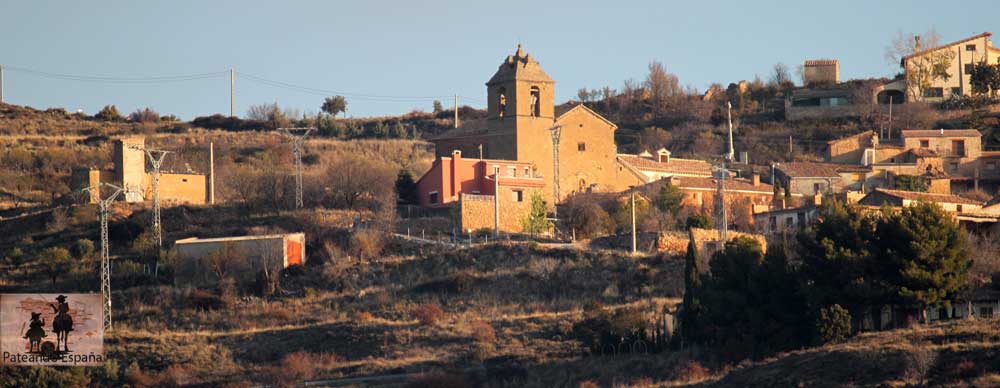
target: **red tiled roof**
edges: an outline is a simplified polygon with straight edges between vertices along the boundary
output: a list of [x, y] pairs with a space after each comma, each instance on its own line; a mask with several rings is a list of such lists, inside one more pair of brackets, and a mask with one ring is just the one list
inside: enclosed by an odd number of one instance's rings
[[908, 200], [962, 204], [979, 205], [983, 204], [981, 202], [965, 198], [950, 194], [931, 193], [919, 192], [896, 190], [892, 190], [880, 188], [876, 188], [875, 192], [882, 192], [890, 196]]
[[960, 40], [952, 42], [921, 50], [908, 55], [901, 58], [901, 62], [904, 62], [909, 59], [915, 57], [923, 55], [930, 52], [936, 51], [943, 48], [963, 43], [976, 39], [985, 37], [989, 37], [992, 35], [991, 32], [985, 32], [980, 34], [976, 35]]
[[980, 154], [982, 158], [1000, 158], [1000, 151], [984, 151]]
[[901, 135], [905, 138], [908, 137], [981, 137], [981, 133], [977, 130], [973, 129], [946, 129], [944, 130], [903, 130]]
[[670, 158], [668, 163], [662, 163], [658, 161], [635, 155], [619, 154], [617, 159], [639, 170], [684, 174], [698, 174], [707, 176], [711, 176], [711, 165], [705, 161], [690, 159]]
[[[755, 187], [751, 181], [743, 179], [727, 179], [724, 183], [725, 191], [752, 191], [767, 194], [773, 194], [773, 187], [769, 184], [761, 182]], [[717, 179], [713, 178], [693, 177], [680, 177], [676, 179], [679, 181], [678, 187], [682, 188], [690, 188], [713, 189], [717, 189]]]
[[823, 163], [801, 162], [790, 162], [786, 163], [775, 164], [775, 168], [791, 178], [795, 178], [840, 177], [839, 173], [846, 172], [869, 172], [871, 169], [861, 166], [846, 164]]

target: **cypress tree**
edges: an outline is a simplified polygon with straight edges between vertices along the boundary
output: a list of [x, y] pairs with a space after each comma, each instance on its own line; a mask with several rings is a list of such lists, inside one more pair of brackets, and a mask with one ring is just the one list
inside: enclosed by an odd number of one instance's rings
[[680, 326], [679, 328], [682, 344], [697, 342], [700, 328], [698, 316], [701, 311], [701, 301], [697, 294], [700, 290], [701, 283], [700, 279], [701, 273], [699, 266], [697, 246], [693, 233], [693, 231], [689, 230], [689, 242], [685, 258], [685, 267], [684, 272], [685, 290], [682, 307], [680, 311]]

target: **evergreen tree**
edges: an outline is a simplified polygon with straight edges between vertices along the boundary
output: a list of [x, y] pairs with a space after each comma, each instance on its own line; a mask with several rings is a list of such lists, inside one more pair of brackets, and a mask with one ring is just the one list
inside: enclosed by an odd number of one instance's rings
[[395, 184], [395, 188], [399, 201], [405, 204], [415, 204], [418, 202], [416, 185], [410, 172], [405, 169], [401, 169], [398, 174]]
[[701, 282], [701, 273], [699, 265], [697, 246], [693, 232], [689, 230], [689, 242], [685, 258], [685, 267], [684, 272], [685, 290], [682, 307], [679, 313], [679, 321], [680, 325], [679, 329], [681, 338], [684, 343], [696, 343], [700, 340], [698, 334], [702, 328], [699, 322], [699, 315], [702, 309], [700, 299], [697, 294], [700, 290]]
[[552, 226], [550, 221], [547, 218], [547, 207], [546, 202], [539, 192], [535, 192], [531, 198], [531, 208], [529, 213], [522, 221], [522, 225], [524, 232], [532, 234], [542, 233], [549, 230]]
[[879, 258], [889, 267], [887, 272], [894, 296], [905, 305], [924, 310], [928, 307], [946, 305], [958, 298], [967, 286], [968, 271], [971, 266], [970, 253], [965, 232], [953, 217], [936, 204], [927, 203], [904, 207], [901, 211], [884, 215], [878, 223], [875, 244]]
[[676, 215], [680, 209], [683, 198], [683, 194], [679, 189], [679, 188], [669, 183], [665, 183], [661, 188], [654, 200], [655, 207], [661, 212]]
[[871, 251], [875, 230], [875, 221], [860, 208], [846, 205], [833, 199], [819, 207], [818, 221], [812, 228], [799, 234], [799, 252], [802, 263], [800, 272], [805, 280], [810, 285], [807, 289], [814, 313], [824, 307], [837, 304], [848, 309], [853, 317], [860, 319], [867, 308], [879, 307], [886, 302], [886, 291], [883, 272], [878, 260]]

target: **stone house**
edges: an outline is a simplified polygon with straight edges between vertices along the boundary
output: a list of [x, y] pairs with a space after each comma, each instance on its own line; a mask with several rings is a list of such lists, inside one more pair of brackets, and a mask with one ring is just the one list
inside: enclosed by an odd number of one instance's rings
[[879, 139], [872, 130], [828, 142], [826, 157], [829, 162], [866, 166], [873, 169], [866, 182], [866, 188], [891, 186], [894, 177], [901, 175], [912, 175], [921, 176], [928, 180], [931, 192], [950, 194], [953, 188], [971, 189], [996, 186], [1000, 181], [1000, 151], [983, 151], [980, 132], [972, 129], [902, 130], [900, 138], [891, 141]]
[[835, 59], [820, 59], [816, 60], [806, 60], [803, 65], [803, 80], [806, 86], [819, 85], [830, 85], [839, 83], [839, 78], [840, 72], [839, 61]]
[[934, 57], [949, 52], [953, 53], [951, 62], [947, 69], [948, 79], [939, 78], [932, 81], [930, 87], [922, 88], [918, 85], [907, 84], [906, 80], [886, 86], [886, 93], [894, 90], [899, 93], [905, 94], [906, 101], [939, 101], [954, 96], [967, 96], [972, 94], [970, 79], [970, 73], [973, 65], [980, 62], [995, 63], [1000, 59], [1000, 49], [993, 46], [990, 38], [992, 34], [987, 32], [933, 47], [923, 48], [919, 39], [915, 42], [917, 51], [900, 59], [900, 66], [904, 72], [909, 73], [915, 69], [928, 66], [932, 62]]
[[834, 193], [849, 190], [860, 191], [865, 188], [865, 182], [872, 169], [859, 165], [809, 162], [774, 163], [774, 170], [773, 179], [783, 187], [788, 187], [791, 194], [812, 195]]
[[791, 208], [777, 209], [753, 214], [754, 225], [757, 232], [769, 236], [779, 235], [785, 233], [793, 235], [800, 229], [810, 226], [816, 221], [818, 212], [815, 205], [810, 204], [806, 206]]

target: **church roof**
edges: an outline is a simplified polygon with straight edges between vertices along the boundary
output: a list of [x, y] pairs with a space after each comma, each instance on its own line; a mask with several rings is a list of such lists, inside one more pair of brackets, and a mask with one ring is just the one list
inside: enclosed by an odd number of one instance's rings
[[550, 83], [554, 83], [554, 80], [547, 75], [541, 68], [538, 62], [529, 54], [525, 54], [519, 44], [517, 50], [514, 55], [509, 55], [499, 67], [497, 71], [486, 84], [488, 85], [515, 80], [519, 80]]

